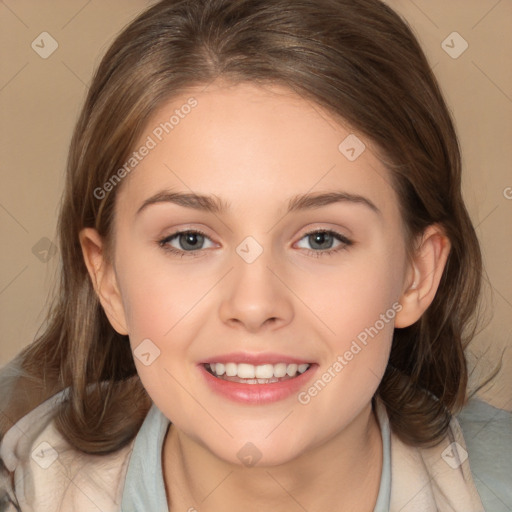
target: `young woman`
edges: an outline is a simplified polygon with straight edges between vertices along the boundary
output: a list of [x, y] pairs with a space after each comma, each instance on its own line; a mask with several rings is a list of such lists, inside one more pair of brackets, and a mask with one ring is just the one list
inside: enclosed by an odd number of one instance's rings
[[97, 70], [73, 137], [59, 225], [63, 277], [45, 332], [4, 371], [1, 457], [4, 465], [6, 510], [195, 511], [269, 510], [404, 511], [484, 510], [473, 481], [462, 432], [454, 416], [466, 402], [467, 369], [464, 356], [480, 286], [481, 260], [477, 239], [460, 194], [461, 160], [452, 121], [427, 61], [409, 27], [379, 0], [165, 0], [146, 10], [117, 37]]

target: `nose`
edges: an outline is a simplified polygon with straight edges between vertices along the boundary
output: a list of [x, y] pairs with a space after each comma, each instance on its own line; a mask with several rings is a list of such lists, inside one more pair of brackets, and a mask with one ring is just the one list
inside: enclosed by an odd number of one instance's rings
[[270, 256], [265, 250], [255, 261], [249, 264], [236, 254], [234, 256], [234, 269], [229, 273], [223, 287], [223, 293], [219, 311], [219, 315], [222, 321], [231, 327], [253, 333], [268, 329], [272, 330], [281, 328], [290, 323], [293, 318], [293, 307], [291, 293], [281, 279], [277, 277], [278, 273], [274, 270]]

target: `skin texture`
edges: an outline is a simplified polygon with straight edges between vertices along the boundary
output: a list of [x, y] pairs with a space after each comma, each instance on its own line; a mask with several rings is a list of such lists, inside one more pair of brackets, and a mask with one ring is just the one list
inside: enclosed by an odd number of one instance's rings
[[[115, 330], [128, 335], [133, 349], [148, 338], [161, 352], [149, 367], [134, 358], [141, 380], [156, 405], [172, 422], [163, 447], [163, 471], [171, 510], [231, 511], [248, 510], [373, 510], [379, 487], [382, 462], [382, 439], [370, 404], [387, 364], [394, 327], [404, 327], [418, 320], [434, 297], [449, 250], [449, 242], [436, 225], [427, 229], [412, 260], [407, 258], [402, 221], [389, 174], [365, 138], [366, 150], [354, 161], [349, 161], [337, 148], [351, 132], [322, 109], [285, 88], [215, 82], [209, 86], [193, 88], [171, 100], [153, 116], [137, 148], [155, 128], [193, 95], [198, 105], [156, 145], [121, 184], [116, 206], [114, 251], [110, 260], [105, 256], [103, 239], [90, 227], [79, 233], [84, 256], [99, 298]], [[395, 303], [401, 309], [307, 405], [299, 404], [296, 394], [272, 404], [238, 404], [209, 390], [201, 375], [197, 364], [210, 357], [231, 352], [276, 352], [316, 363], [308, 387], [348, 350], [359, 333], [372, 326]], [[223, 213], [200, 211], [167, 202], [152, 204], [136, 214], [145, 200], [163, 190], [216, 196], [230, 207]], [[334, 191], [360, 195], [372, 202], [379, 212], [361, 203], [347, 201], [285, 214], [291, 196]], [[181, 257], [164, 250], [158, 241], [184, 229], [203, 231], [208, 237], [195, 243], [199, 250]], [[352, 241], [350, 246], [335, 240], [319, 248], [307, 233], [314, 230], [333, 230]], [[264, 251], [249, 264], [235, 250], [250, 235]], [[245, 467], [236, 455], [248, 441], [255, 445], [262, 457], [255, 467]], [[167, 243], [185, 252], [178, 237]]]

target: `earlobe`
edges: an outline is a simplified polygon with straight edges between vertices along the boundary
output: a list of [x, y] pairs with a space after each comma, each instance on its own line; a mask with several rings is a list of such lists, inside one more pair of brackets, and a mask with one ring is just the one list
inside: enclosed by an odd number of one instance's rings
[[402, 307], [395, 320], [395, 328], [408, 327], [418, 320], [431, 304], [438, 289], [449, 254], [451, 245], [441, 226], [437, 225], [431, 225], [424, 232], [410, 262], [400, 303]]
[[120, 334], [124, 335], [128, 334], [126, 319], [120, 291], [117, 282], [117, 280], [113, 266], [105, 256], [103, 239], [94, 228], [85, 228], [79, 233], [79, 238], [85, 263], [94, 288], [102, 306], [113, 328]]

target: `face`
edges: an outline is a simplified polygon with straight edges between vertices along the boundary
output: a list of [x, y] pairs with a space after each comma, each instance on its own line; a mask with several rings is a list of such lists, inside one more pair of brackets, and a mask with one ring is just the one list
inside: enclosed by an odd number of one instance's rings
[[389, 174], [377, 158], [370, 141], [352, 133], [320, 108], [284, 88], [215, 83], [207, 88], [194, 88], [175, 98], [156, 113], [136, 147], [150, 148], [120, 185], [115, 211], [115, 243], [111, 269], [120, 298], [115, 314], [118, 330], [128, 332], [140, 378], [154, 402], [181, 432], [226, 461], [240, 463], [240, 449], [259, 451], [262, 464], [279, 464], [293, 459], [346, 430], [369, 404], [384, 373], [408, 269], [402, 222]]

